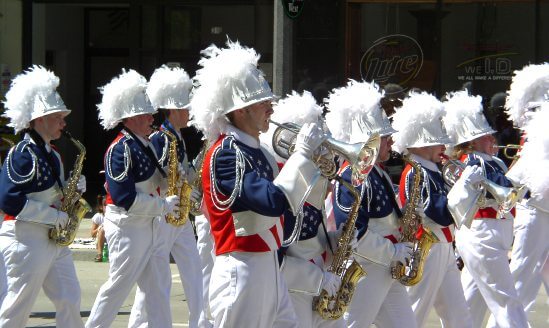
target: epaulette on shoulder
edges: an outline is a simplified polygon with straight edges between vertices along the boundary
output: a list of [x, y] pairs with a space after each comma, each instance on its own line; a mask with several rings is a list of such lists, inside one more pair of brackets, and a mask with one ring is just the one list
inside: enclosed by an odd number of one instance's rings
[[234, 136], [226, 135], [228, 136], [224, 136], [224, 137], [219, 144], [219, 147], [224, 150], [232, 149], [236, 149], [235, 146], [235, 140]]
[[[37, 170], [37, 157], [32, 149], [30, 140], [24, 139], [11, 148], [6, 158], [6, 170], [8, 177], [12, 183], [17, 184], [23, 184], [31, 181], [34, 177]], [[22, 156], [28, 156], [25, 154], [29, 154], [31, 158], [32, 164], [29, 172], [18, 172], [13, 165], [14, 161], [16, 162], [20, 160]]]
[[[220, 150], [235, 149], [236, 153], [235, 180], [235, 185], [233, 190], [226, 200], [223, 200], [219, 197], [217, 188], [212, 188], [212, 199], [215, 207], [220, 210], [225, 210], [231, 207], [234, 202], [240, 195], [242, 188], [243, 179], [245, 171], [245, 159], [243, 154], [236, 144], [233, 136], [225, 136], [214, 145], [211, 160], [213, 164], [213, 159]], [[210, 174], [210, 181], [217, 181], [215, 174], [215, 168], [213, 165]]]
[[[110, 176], [113, 180], [119, 182], [125, 180], [127, 176], [129, 169], [131, 165], [131, 161], [130, 146], [128, 145], [128, 141], [131, 140], [126, 134], [113, 142], [109, 147], [106, 154], [105, 159], [106, 163], [105, 164], [105, 171], [106, 175]], [[123, 147], [124, 168], [122, 172], [118, 176], [114, 176], [112, 170], [112, 154], [113, 150], [118, 147]]]

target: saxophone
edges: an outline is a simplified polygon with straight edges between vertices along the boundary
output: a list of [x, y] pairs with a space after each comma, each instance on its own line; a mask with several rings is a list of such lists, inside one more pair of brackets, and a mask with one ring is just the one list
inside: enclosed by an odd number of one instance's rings
[[66, 137], [78, 148], [79, 152], [74, 167], [73, 171], [63, 192], [64, 196], [60, 209], [60, 211], [67, 212], [69, 219], [67, 225], [61, 229], [53, 228], [49, 230], [49, 238], [55, 241], [56, 244], [60, 246], [69, 246], [74, 240], [81, 221], [86, 214], [92, 210], [91, 206], [83, 199], [77, 189], [77, 184], [80, 178], [86, 153], [85, 147], [68, 132], [63, 130], [62, 133]]
[[[418, 283], [422, 278], [425, 261], [428, 254], [433, 243], [438, 242], [438, 239], [432, 231], [426, 227], [422, 227], [421, 217], [416, 214], [415, 210], [421, 198], [421, 188], [422, 178], [421, 169], [418, 163], [410, 159], [409, 156], [404, 156], [403, 160], [412, 166], [416, 173], [414, 176], [413, 185], [407, 205], [401, 221], [401, 226], [402, 230], [401, 235], [400, 242], [413, 242], [413, 252], [408, 264], [404, 264], [398, 261], [391, 266], [391, 274], [393, 279], [398, 279], [404, 286], [412, 286]], [[417, 231], [422, 229], [421, 234]]]
[[180, 188], [176, 187], [181, 178], [179, 172], [179, 164], [177, 150], [177, 140], [175, 135], [165, 129], [162, 132], [166, 134], [169, 140], [168, 157], [168, 174], [167, 172], [168, 186], [167, 195], [178, 195], [180, 200], [179, 207], [179, 217], [176, 217], [170, 214], [166, 216], [166, 222], [177, 227], [185, 224], [188, 218], [190, 210], [190, 195], [192, 188], [185, 178], [182, 180], [182, 184]]
[[[196, 158], [193, 166], [197, 169], [196, 173], [196, 177], [192, 184], [192, 188], [198, 191], [202, 194], [202, 180], [203, 162], [206, 154], [208, 150], [208, 142], [205, 140], [199, 153]], [[195, 216], [201, 214], [201, 200], [199, 201], [191, 201], [191, 207], [190, 212]]]
[[352, 250], [349, 245], [354, 236], [355, 226], [360, 206], [360, 195], [352, 185], [338, 176], [334, 178], [351, 191], [354, 200], [350, 211], [349, 216], [342, 229], [342, 233], [338, 241], [338, 245], [337, 250], [334, 254], [333, 259], [328, 271], [341, 277], [341, 285], [336, 295], [330, 297], [326, 290], [322, 290], [319, 296], [314, 298], [313, 305], [313, 309], [317, 311], [322, 318], [326, 320], [334, 320], [341, 317], [350, 303], [357, 284], [360, 279], [366, 275], [365, 270], [353, 258], [352, 265], [346, 266], [352, 254]]

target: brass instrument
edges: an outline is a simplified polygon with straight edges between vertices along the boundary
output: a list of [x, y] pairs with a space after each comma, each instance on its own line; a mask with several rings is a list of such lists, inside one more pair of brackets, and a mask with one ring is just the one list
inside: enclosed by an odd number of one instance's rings
[[[519, 156], [520, 151], [522, 147], [521, 145], [513, 144], [510, 144], [503, 146], [496, 145], [493, 147], [499, 150], [502, 149], [503, 151], [503, 156], [504, 156], [508, 159], [512, 160], [516, 160]], [[515, 155], [512, 155], [508, 152], [511, 150], [515, 151]]]
[[[345, 181], [337, 175], [337, 170], [333, 158], [336, 153], [349, 162], [353, 173], [353, 179], [364, 180], [371, 170], [378, 156], [380, 141], [379, 135], [370, 136], [368, 141], [364, 143], [350, 144], [344, 143], [331, 138], [326, 139], [321, 146], [332, 155], [327, 157], [333, 160], [325, 160], [324, 156], [318, 156], [314, 159], [323, 175], [330, 179], [335, 179], [351, 191], [354, 199], [347, 221], [342, 229], [342, 233], [338, 241], [338, 247], [333, 256], [333, 260], [328, 270], [342, 278], [340, 288], [334, 296], [329, 296], [326, 290], [322, 290], [319, 296], [314, 298], [313, 308], [323, 318], [327, 320], [334, 320], [341, 317], [350, 303], [359, 279], [367, 275], [364, 270], [353, 258], [352, 265], [346, 266], [352, 254], [350, 243], [354, 236], [355, 225], [360, 205], [360, 196], [352, 184]], [[297, 124], [289, 123], [280, 124], [272, 121], [270, 122], [278, 126], [273, 135], [272, 141], [275, 152], [283, 158], [288, 158], [294, 150], [296, 137], [301, 127]], [[297, 227], [303, 222], [296, 222]]]
[[[166, 222], [177, 227], [185, 224], [188, 219], [191, 206], [190, 195], [192, 188], [185, 178], [181, 179], [179, 171], [179, 163], [177, 151], [177, 137], [166, 129], [165, 128], [162, 132], [167, 135], [169, 140], [168, 151], [168, 167], [167, 180], [168, 186], [167, 191], [167, 195], [179, 195], [179, 216], [177, 217], [171, 214], [166, 215]], [[181, 180], [181, 186], [177, 187]]]
[[[380, 138], [378, 134], [374, 134], [365, 143], [360, 143], [350, 144], [333, 139], [335, 138], [328, 137], [321, 145], [323, 149], [331, 153], [332, 155], [337, 154], [345, 158], [352, 165], [352, 174], [353, 180], [361, 181], [365, 179], [371, 170], [378, 156], [380, 142]], [[273, 133], [272, 146], [277, 155], [283, 158], [288, 158], [293, 152], [297, 136], [301, 127], [294, 123], [278, 123], [271, 120], [269, 121], [278, 127]], [[317, 156], [315, 163], [319, 166], [323, 175], [332, 180], [338, 172], [334, 161], [327, 162], [323, 161], [324, 156]]]
[[[392, 278], [398, 280], [405, 286], [412, 286], [417, 284], [422, 278], [425, 262], [428, 254], [433, 243], [439, 242], [438, 237], [428, 228], [422, 225], [422, 218], [414, 211], [421, 200], [422, 171], [418, 163], [409, 158], [409, 156], [404, 156], [403, 160], [411, 165], [415, 171], [412, 189], [405, 210], [401, 219], [401, 226], [402, 230], [399, 242], [409, 242], [413, 243], [413, 251], [409, 263], [395, 262], [391, 267], [391, 272]], [[423, 229], [418, 237], [418, 230]]]
[[[475, 215], [480, 208], [487, 206], [486, 199], [486, 194], [488, 191], [498, 204], [497, 218], [501, 218], [504, 214], [509, 212], [525, 195], [527, 191], [527, 186], [513, 187], [504, 187], [486, 179], [480, 182], [480, 188], [468, 203], [448, 204], [448, 208], [454, 219], [458, 228], [462, 225], [470, 226]], [[442, 169], [442, 176], [447, 186], [451, 188], [459, 178], [466, 166], [467, 165], [457, 160], [448, 160], [444, 165]]]
[[362, 277], [366, 276], [366, 272], [354, 258], [349, 266], [346, 266], [352, 254], [352, 250], [350, 244], [354, 236], [355, 226], [360, 206], [360, 195], [356, 190], [354, 186], [337, 175], [336, 180], [347, 188], [353, 195], [353, 203], [347, 219], [342, 229], [342, 233], [338, 241], [337, 249], [333, 256], [333, 260], [328, 271], [341, 277], [341, 283], [340, 288], [334, 296], [329, 296], [327, 290], [322, 290], [319, 296], [313, 299], [313, 310], [317, 311], [322, 318], [326, 320], [334, 320], [341, 317], [350, 303], [358, 282]]
[[[194, 162], [194, 166], [197, 170], [195, 179], [192, 183], [192, 189], [199, 191], [202, 196], [202, 179], [203, 163], [206, 154], [208, 150], [209, 146], [208, 142], [204, 139], [202, 147]], [[202, 197], [201, 197], [200, 201], [191, 201], [191, 207], [190, 212], [195, 216], [201, 214], [201, 203]]]
[[10, 139], [4, 137], [0, 137], [0, 140], [7, 144], [9, 147], [13, 147], [15, 145], [14, 141], [13, 141]]
[[80, 150], [75, 163], [73, 171], [63, 192], [64, 196], [63, 201], [59, 210], [68, 213], [69, 219], [65, 227], [59, 230], [56, 228], [51, 228], [49, 231], [49, 238], [55, 241], [58, 246], [69, 246], [74, 240], [81, 221], [86, 214], [92, 210], [91, 206], [83, 199], [77, 189], [77, 185], [80, 178], [86, 153], [85, 147], [68, 132], [63, 130], [62, 133], [66, 137]]

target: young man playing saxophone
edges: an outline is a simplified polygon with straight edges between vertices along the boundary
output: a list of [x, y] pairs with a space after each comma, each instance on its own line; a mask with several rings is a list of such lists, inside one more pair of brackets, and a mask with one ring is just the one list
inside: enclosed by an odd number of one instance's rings
[[[344, 165], [339, 174], [342, 178], [355, 186], [355, 190], [361, 195], [360, 204], [356, 225], [358, 232], [358, 246], [354, 257], [367, 273], [366, 277], [359, 281], [351, 303], [345, 315], [348, 327], [368, 327], [373, 323], [381, 327], [416, 327], [416, 322], [405, 287], [391, 277], [390, 265], [394, 261], [405, 263], [412, 253], [411, 243], [405, 242], [399, 243], [398, 218], [401, 216], [390, 178], [380, 164], [389, 159], [392, 142], [391, 135], [395, 132], [380, 105], [380, 101], [383, 95], [378, 86], [373, 83], [350, 81], [347, 86], [333, 90], [325, 102], [328, 109], [326, 121], [335, 138], [349, 143], [364, 142], [373, 134], [379, 134], [381, 139], [378, 158], [376, 164], [364, 181], [352, 181], [350, 166]], [[350, 190], [341, 184], [336, 182], [333, 192], [332, 199], [335, 220], [338, 226], [347, 220], [354, 198]]]
[[[23, 139], [12, 148], [5, 160], [0, 179], [0, 207], [5, 214], [0, 233], [0, 247], [6, 265], [8, 284], [7, 294], [0, 309], [0, 327], [24, 327], [41, 287], [56, 307], [56, 322], [58, 327], [83, 327], [80, 311], [80, 288], [71, 253], [67, 246], [60, 246], [48, 237], [50, 228], [64, 229], [69, 219], [67, 213], [59, 210], [61, 206], [65, 181], [63, 165], [60, 154], [51, 146], [51, 141], [58, 139], [66, 125], [65, 118], [70, 112], [56, 90], [60, 79], [50, 71], [40, 66], [35, 66], [15, 77], [6, 96], [6, 117], [10, 119], [9, 126], [13, 127], [16, 133], [25, 131]], [[77, 188], [81, 191], [85, 191], [85, 179], [81, 175]]]
[[134, 70], [124, 71], [101, 89], [103, 95], [102, 102], [98, 105], [100, 122], [107, 131], [122, 124], [122, 130], [108, 148], [104, 158], [107, 198], [104, 225], [105, 233], [109, 249], [109, 279], [101, 286], [85, 327], [110, 327], [119, 310], [135, 283], [147, 294], [146, 306], [149, 327], [170, 327], [172, 323], [169, 299], [165, 297], [165, 289], [160, 281], [163, 277], [151, 259], [153, 249], [154, 233], [158, 224], [157, 217], [162, 217], [167, 214], [177, 215], [179, 199], [176, 195], [164, 197], [159, 194], [165, 172], [160, 166], [148, 137], [152, 131], [154, 109], [145, 93], [147, 84], [146, 79]]
[[[420, 231], [427, 236], [424, 227], [437, 236], [425, 254], [421, 279], [418, 283], [407, 288], [419, 328], [424, 327], [433, 305], [444, 327], [457, 328], [472, 328], [471, 316], [465, 300], [460, 282], [460, 273], [456, 265], [452, 242], [454, 241], [454, 222], [447, 206], [447, 193], [441, 172], [438, 167], [445, 150], [445, 144], [450, 144], [450, 140], [443, 128], [442, 121], [444, 111], [442, 103], [431, 94], [412, 92], [403, 102], [392, 117], [392, 125], [397, 131], [393, 136], [395, 150], [405, 156], [409, 162], [402, 172], [399, 189], [399, 197], [401, 204], [408, 204], [411, 198], [418, 202], [415, 206], [419, 229], [414, 232], [417, 239], [417, 232]], [[416, 188], [415, 182], [419, 183]]]
[[[181, 134], [181, 129], [187, 127], [189, 115], [189, 93], [191, 89], [192, 83], [187, 73], [182, 68], [170, 68], [163, 66], [155, 70], [149, 81], [147, 88], [147, 93], [154, 108], [160, 111], [165, 119], [161, 126], [159, 131], [155, 131], [149, 138], [160, 160], [160, 164], [168, 174], [174, 174], [180, 180], [167, 182], [175, 185], [175, 189], [179, 190], [184, 179], [190, 184], [196, 179], [196, 173], [187, 160], [186, 147]], [[177, 226], [167, 222], [167, 217], [157, 217], [158, 223], [155, 237], [158, 242], [153, 245], [153, 252], [151, 256], [151, 262], [159, 271], [163, 277], [158, 283], [163, 284], [164, 296], [169, 299], [171, 287], [171, 271], [169, 267], [170, 252], [177, 265], [187, 301], [189, 312], [189, 328], [195, 328], [199, 327], [204, 328], [210, 326], [205, 318], [202, 285], [202, 274], [195, 236], [188, 214], [182, 219], [181, 215], [175, 218]], [[147, 322], [146, 301], [146, 295], [138, 286], [129, 321], [129, 327], [145, 327]], [[176, 167], [168, 167], [172, 156], [177, 156]], [[160, 195], [166, 195], [169, 187], [164, 184]], [[171, 143], [176, 143], [175, 154], [170, 152]], [[196, 196], [186, 201], [197, 201]], [[176, 169], [178, 173], [168, 171]]]

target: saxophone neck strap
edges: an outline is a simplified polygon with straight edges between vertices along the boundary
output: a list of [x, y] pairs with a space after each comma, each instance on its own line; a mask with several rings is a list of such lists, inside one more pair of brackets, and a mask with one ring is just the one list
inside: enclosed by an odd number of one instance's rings
[[144, 145], [138, 137], [129, 129], [125, 127], [122, 129], [131, 136], [135, 141], [141, 149], [149, 158], [154, 164], [164, 179], [168, 176], [160, 165], [155, 155], [150, 147]]
[[64, 190], [63, 185], [60, 178], [60, 172], [58, 172], [57, 167], [53, 158], [53, 154], [47, 151], [46, 144], [44, 140], [36, 130], [30, 128], [27, 132], [42, 154], [48, 164], [48, 169], [49, 167], [50, 172], [54, 177], [61, 191], [64, 196]]

